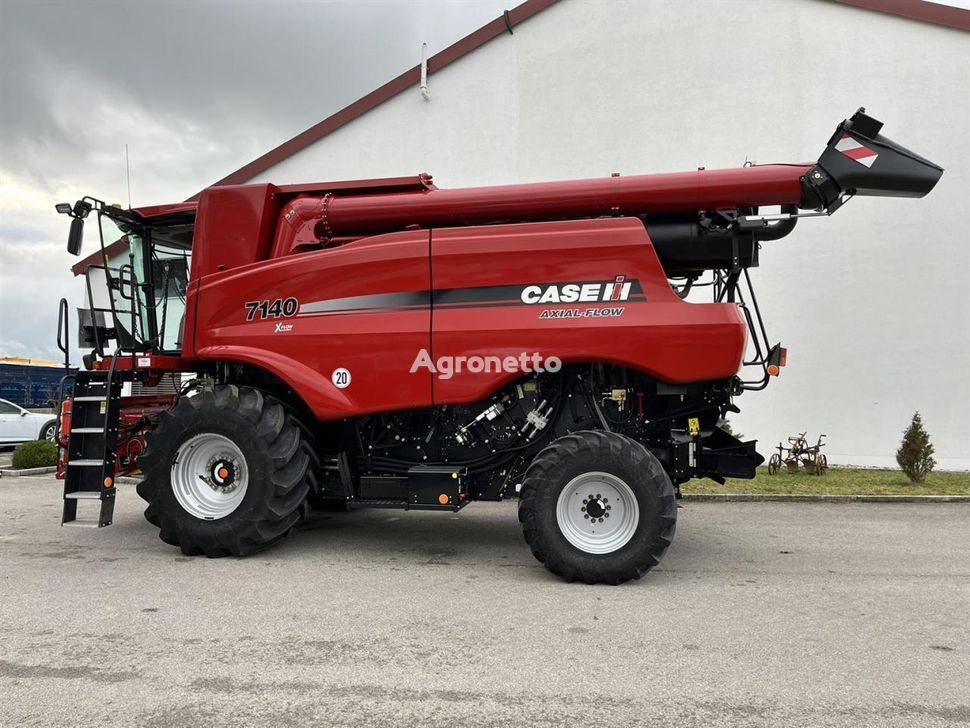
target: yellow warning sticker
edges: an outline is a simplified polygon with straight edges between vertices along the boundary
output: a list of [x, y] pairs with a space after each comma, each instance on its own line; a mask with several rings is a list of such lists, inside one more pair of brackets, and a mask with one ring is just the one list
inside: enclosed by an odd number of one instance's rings
[[699, 434], [700, 430], [699, 425], [699, 418], [693, 417], [688, 419], [689, 432], [691, 436], [695, 436]]
[[99, 414], [103, 415], [104, 414], [106, 413], [106, 402], [102, 400], [99, 406]]

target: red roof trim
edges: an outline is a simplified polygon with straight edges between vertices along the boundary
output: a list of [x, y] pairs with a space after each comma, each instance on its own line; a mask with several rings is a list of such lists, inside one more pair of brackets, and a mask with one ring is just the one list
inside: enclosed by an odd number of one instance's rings
[[970, 10], [921, 0], [834, 0], [839, 3], [899, 16], [911, 19], [970, 32]]
[[[218, 181], [214, 185], [226, 185], [243, 183], [317, 141], [409, 88], [418, 86], [420, 79], [420, 65], [417, 65], [365, 96]], [[521, 4], [438, 53], [428, 58], [428, 72], [433, 73], [440, 70], [495, 38], [505, 33], [555, 3], [558, 0], [527, 0]]]

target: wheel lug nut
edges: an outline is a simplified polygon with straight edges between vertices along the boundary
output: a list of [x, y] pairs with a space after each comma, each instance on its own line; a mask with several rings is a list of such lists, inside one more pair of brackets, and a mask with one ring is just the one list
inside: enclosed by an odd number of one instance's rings
[[611, 506], [607, 505], [606, 508], [607, 511], [611, 510]]
[[611, 514], [607, 513], [605, 515], [606, 518], [609, 518], [609, 515]]
[[599, 494], [597, 494], [596, 497], [597, 499], [601, 499], [603, 497]]
[[581, 512], [586, 512], [586, 510], [585, 506], [580, 508]]
[[584, 519], [589, 519], [589, 515], [588, 514], [584, 514]]
[[601, 523], [602, 523], [604, 519], [602, 517], [597, 520]]
[[588, 500], [585, 499], [582, 501], [584, 506], [588, 503]]

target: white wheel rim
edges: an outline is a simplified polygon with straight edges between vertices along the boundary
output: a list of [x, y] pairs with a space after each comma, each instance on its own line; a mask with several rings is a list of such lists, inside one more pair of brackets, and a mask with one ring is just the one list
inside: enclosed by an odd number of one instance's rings
[[171, 484], [175, 497], [184, 510], [195, 517], [206, 520], [217, 520], [230, 514], [238, 508], [245, 496], [248, 485], [248, 472], [245, 458], [239, 448], [229, 438], [213, 433], [203, 433], [189, 438], [177, 450], [171, 469]]
[[611, 474], [602, 472], [587, 472], [572, 479], [560, 493], [557, 505], [557, 522], [561, 532], [568, 542], [585, 553], [596, 554], [607, 554], [617, 551], [629, 542], [636, 531], [639, 521], [639, 505], [631, 488], [621, 479]]

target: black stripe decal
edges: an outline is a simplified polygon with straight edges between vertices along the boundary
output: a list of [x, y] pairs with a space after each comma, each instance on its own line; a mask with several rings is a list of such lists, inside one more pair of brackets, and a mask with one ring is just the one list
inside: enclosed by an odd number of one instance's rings
[[599, 297], [590, 301], [562, 301], [526, 303], [521, 299], [524, 288], [535, 286], [544, 291], [551, 287], [594, 284], [604, 291], [607, 284], [614, 284], [615, 280], [571, 282], [528, 283], [512, 285], [492, 286], [397, 292], [346, 297], [305, 303], [300, 306], [298, 316], [331, 315], [354, 313], [383, 313], [428, 307], [452, 308], [478, 308], [512, 306], [532, 306], [539, 308], [550, 306], [636, 303], [647, 300], [639, 281], [634, 279], [625, 282], [631, 284], [627, 298], [620, 300], [604, 300]]
[[[606, 280], [527, 283], [511, 285], [442, 289], [433, 291], [433, 305], [472, 304], [494, 302], [515, 305], [537, 305], [524, 303], [521, 297], [524, 289], [531, 286], [536, 286], [544, 290], [551, 286], [580, 285], [593, 284], [602, 287], [615, 283], [615, 279], [604, 279]], [[626, 301], [646, 300], [642, 287], [636, 278], [625, 281], [631, 284], [630, 293]], [[620, 301], [606, 301], [599, 299], [593, 301], [576, 301], [568, 303], [616, 303]]]
[[356, 296], [325, 300], [303, 304], [299, 308], [299, 315], [308, 315], [339, 312], [354, 311], [365, 309], [390, 309], [429, 306], [431, 301], [431, 291], [410, 291]]

